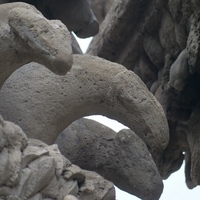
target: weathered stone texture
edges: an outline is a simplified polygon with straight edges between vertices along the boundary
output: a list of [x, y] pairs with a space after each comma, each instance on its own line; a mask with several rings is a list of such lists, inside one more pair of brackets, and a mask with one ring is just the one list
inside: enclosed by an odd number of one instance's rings
[[[199, 130], [198, 126], [199, 122], [198, 118], [199, 92], [199, 82], [200, 78], [199, 71], [199, 11], [200, 5], [198, 0], [182, 0], [184, 1], [177, 0], [159, 1], [155, 0], [147, 1], [125, 1], [117, 0], [114, 4], [102, 23], [99, 33], [93, 39], [88, 49], [88, 54], [96, 55], [121, 64], [135, 72], [144, 82], [151, 91], [161, 103], [165, 111], [170, 129], [170, 142], [163, 155], [163, 164], [160, 169], [162, 176], [166, 178], [172, 173], [180, 168], [184, 159], [186, 160], [186, 181], [189, 188], [193, 188], [199, 184], [198, 172], [198, 152], [198, 138]], [[126, 19], [121, 13], [126, 13]], [[121, 7], [120, 14], [117, 8]]]
[[[5, 121], [0, 117], [1, 148], [0, 153], [1, 162], [0, 167], [0, 199], [15, 199], [38, 200], [52, 199], [61, 200], [69, 198], [73, 199], [74, 198], [66, 195], [73, 195], [81, 199], [94, 200], [100, 199], [109, 200], [115, 199], [115, 190], [113, 184], [107, 181], [100, 176], [93, 172], [89, 172], [81, 169], [77, 166], [74, 165], [61, 154], [56, 144], [49, 146], [38, 140], [28, 140], [26, 136], [21, 129], [21, 128], [11, 122]], [[87, 195], [89, 191], [90, 196]]]
[[[73, 31], [78, 37], [83, 38], [89, 37], [93, 36], [98, 33], [99, 27], [99, 25], [92, 11], [88, 0], [76, 0], [72, 1], [68, 0], [65, 1], [61, 0], [58, 1], [52, 0], [49, 1], [45, 0], [40, 1], [36, 0], [22, 0], [22, 2], [28, 3], [34, 5], [47, 19], [52, 20], [58, 19], [58, 20], [62, 21], [62, 23], [66, 25], [69, 31]], [[19, 2], [16, 0], [1, 0], [5, 3], [14, 2]]]
[[[143, 199], [150, 200], [159, 199], [162, 192], [162, 179], [167, 178], [186, 161], [186, 168], [185, 172], [187, 187], [193, 188], [200, 184], [199, 165], [199, 92], [200, 87], [199, 48], [200, 33], [199, 11], [200, 5], [199, 0], [127, 0], [61, 1], [52, 1], [44, 6], [44, 1], [32, 1], [36, 8], [24, 3], [4, 4], [0, 6], [0, 39], [1, 43], [0, 52], [0, 86], [4, 85], [0, 92], [0, 112], [4, 118], [12, 121], [20, 125], [29, 137], [40, 139], [50, 144], [54, 142], [57, 136], [69, 125], [74, 121], [86, 115], [101, 114], [117, 120], [126, 125], [132, 130], [123, 130], [118, 133], [112, 131], [99, 124], [83, 119], [76, 122], [63, 132], [57, 141], [64, 155], [68, 157], [75, 163], [87, 169], [96, 171], [123, 189]], [[114, 199], [113, 185], [105, 180], [97, 174], [82, 170], [60, 155], [56, 145], [48, 146], [36, 140], [28, 140], [21, 130], [14, 125], [7, 126], [1, 119], [0, 140], [0, 193], [8, 198], [45, 199], [45, 197], [61, 199]], [[74, 38], [70, 35], [69, 31], [74, 31], [79, 37], [87, 37], [98, 33], [98, 24], [89, 5], [90, 3], [101, 25], [99, 32], [93, 39], [88, 49], [87, 53], [107, 59], [83, 55], [72, 55], [72, 48], [74, 53], [82, 53]], [[64, 74], [69, 71], [66, 75], [60, 77], [52, 73]], [[20, 67], [32, 61], [38, 62]], [[1, 0], [0, 3], [13, 2]], [[47, 66], [51, 72], [41, 65]], [[67, 168], [62, 167], [68, 162]], [[77, 15], [72, 15], [75, 10]]]
[[82, 119], [75, 122], [62, 132], [59, 136], [56, 141], [62, 154], [69, 158], [72, 162], [85, 169], [94, 170], [107, 179], [113, 182], [117, 187], [141, 198], [142, 199], [159, 199], [163, 188], [162, 180], [155, 164], [145, 144], [133, 131], [124, 129], [117, 133], [105, 126], [92, 120]]
[[160, 153], [166, 147], [169, 138], [167, 122], [163, 111], [160, 105], [143, 83], [134, 73], [126, 69], [122, 66], [96, 57], [79, 55], [73, 57], [74, 63], [72, 69], [66, 76], [59, 78], [55, 75], [41, 66], [36, 64], [27, 65], [17, 71], [6, 81], [0, 92], [0, 111], [3, 117], [20, 125], [29, 137], [40, 139], [48, 144], [52, 144], [62, 130], [63, 130], [75, 120], [81, 117], [94, 114], [101, 114], [116, 119], [131, 128], [138, 135], [143, 139], [148, 146], [156, 160]]
[[115, 0], [89, 0], [89, 1], [91, 5], [91, 7], [99, 23], [100, 25], [106, 16], [111, 7]]
[[71, 68], [72, 62], [72, 52], [70, 38], [70, 34], [66, 27], [59, 21], [50, 21], [43, 17], [41, 13], [32, 6], [24, 3], [15, 3], [11, 4], [4, 4], [0, 6], [0, 25], [1, 29], [0, 34], [1, 35], [0, 39], [1, 43], [0, 52], [0, 88], [4, 81], [17, 69], [27, 63], [34, 61], [43, 64], [56, 74], [65, 74]]
[[[43, 17], [41, 13], [29, 5], [22, 3], [14, 11], [12, 6], [19, 5], [15, 3], [2, 5], [13, 14], [7, 22], [13, 31], [14, 38], [8, 36], [13, 42], [16, 36], [31, 48], [30, 53], [25, 47], [24, 52], [31, 55], [30, 60], [46, 65], [51, 64], [54, 68], [65, 66], [62, 61], [66, 62], [65, 51], [57, 52], [58, 46], [63, 46], [62, 41], [66, 39], [67, 43], [66, 49], [70, 51], [69, 57], [74, 65], [67, 75], [60, 77], [47, 70], [41, 65], [34, 63], [21, 67], [24, 63], [19, 63], [20, 69], [13, 73], [3, 86], [0, 92], [1, 114], [6, 118], [20, 125], [29, 137], [39, 139], [48, 143], [52, 144], [60, 133], [75, 120], [86, 115], [101, 114], [118, 120], [136, 132], [124, 131], [117, 134], [115, 141], [112, 145], [112, 151], [127, 153], [130, 160], [135, 157], [132, 161], [138, 159], [138, 163], [134, 163], [135, 167], [132, 171], [132, 162], [124, 161], [125, 171], [118, 164], [112, 167], [114, 174], [105, 177], [118, 184], [121, 188], [146, 200], [158, 199], [163, 189], [162, 181], [157, 169], [156, 164], [160, 167], [162, 153], [169, 141], [168, 127], [164, 112], [156, 99], [148, 90], [139, 77], [121, 65], [107, 61], [97, 57], [78, 55], [71, 56], [71, 38], [67, 29], [57, 33], [53, 31], [59, 27], [65, 27], [60, 21], [50, 21]], [[61, 155], [55, 151], [56, 146], [50, 146], [48, 151], [35, 144], [37, 147], [28, 146], [24, 152], [24, 156], [21, 163], [22, 169], [16, 164], [17, 172], [25, 168], [24, 175], [16, 187], [16, 196], [35, 199], [40, 199], [46, 196], [53, 198], [62, 199], [69, 194], [79, 195], [81, 199], [113, 199], [114, 195], [113, 186], [99, 176], [89, 172], [82, 173], [80, 169], [72, 165], [68, 166], [64, 174], [62, 170], [63, 163]], [[81, 24], [85, 27], [85, 23], [80, 23], [80, 32], [70, 26], [61, 15], [61, 20], [73, 30], [77, 35], [94, 34], [88, 27], [82, 29]], [[105, 163], [103, 175], [109, 174], [107, 170], [111, 162], [123, 162], [110, 157], [110, 163]], [[79, 48], [74, 40], [72, 47], [74, 52], [79, 53]], [[16, 162], [20, 159], [20, 152], [14, 151]], [[131, 143], [127, 141], [129, 137], [137, 142]], [[59, 33], [62, 39], [53, 40]], [[56, 6], [55, 10], [51, 10], [53, 14], [58, 14]], [[122, 141], [126, 136], [127, 147]], [[18, 51], [19, 55], [24, 58], [23, 52]], [[103, 155], [104, 151], [98, 151], [99, 156]], [[136, 188], [133, 179], [138, 179]], [[27, 9], [33, 9], [33, 14], [28, 12]], [[106, 145], [104, 140], [100, 140], [102, 145]], [[120, 176], [115, 179], [117, 170]], [[49, 151], [50, 157], [44, 157]], [[64, 180], [59, 178], [62, 173]], [[123, 17], [128, 13], [121, 13]], [[40, 9], [44, 14], [46, 10]], [[139, 65], [144, 65], [143, 60]], [[95, 140], [91, 134], [91, 140]], [[98, 168], [92, 168], [98, 172]], [[51, 59], [56, 57], [55, 62]], [[8, 50], [6, 56], [10, 55]], [[132, 146], [130, 151], [128, 145]], [[141, 169], [142, 164], [146, 166]], [[35, 4], [38, 9], [39, 4]], [[91, 15], [91, 20], [95, 19]], [[92, 23], [88, 25], [93, 27]], [[104, 190], [99, 189], [101, 186]], [[146, 183], [147, 177], [149, 181]]]

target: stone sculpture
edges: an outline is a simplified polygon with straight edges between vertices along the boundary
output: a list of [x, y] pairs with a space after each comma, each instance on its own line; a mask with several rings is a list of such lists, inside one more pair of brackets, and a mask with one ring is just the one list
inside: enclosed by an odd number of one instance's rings
[[0, 53], [0, 88], [4, 81], [17, 69], [27, 63], [34, 61], [43, 64], [56, 74], [65, 74], [71, 68], [72, 62], [72, 51], [70, 39], [70, 34], [66, 27], [58, 21], [50, 21], [43, 17], [41, 13], [32, 6], [24, 3], [15, 3], [11, 4], [2, 4], [0, 7], [0, 19], [1, 35], [0, 40], [1, 44]]
[[117, 133], [105, 126], [97, 122], [83, 118], [73, 123], [59, 135], [56, 141], [62, 154], [69, 158], [71, 162], [85, 169], [96, 171], [108, 180], [112, 181], [117, 187], [134, 195], [142, 199], [159, 199], [163, 189], [162, 180], [155, 164], [150, 154], [146, 145], [133, 131], [124, 129]]
[[200, 79], [199, 72], [199, 10], [200, 6], [199, 1], [195, 0], [190, 1], [186, 0], [181, 1], [177, 0], [160, 1], [154, 0], [149, 1], [127, 0], [121, 1], [114, 1], [113, 5], [101, 25], [99, 32], [93, 39], [87, 52], [89, 54], [101, 57], [121, 64], [133, 71], [142, 79], [149, 89], [156, 97], [164, 108], [167, 117], [170, 130], [170, 140], [167, 148], [164, 150], [162, 167], [158, 168], [163, 178], [169, 177], [171, 173], [179, 169], [185, 159], [186, 163], [186, 182], [189, 188], [193, 188], [199, 185], [198, 149], [199, 122], [198, 118], [199, 102], [200, 97], [199, 92]]
[[[7, 80], [0, 92], [0, 111], [3, 117], [20, 125], [29, 137], [40, 139], [49, 144], [53, 143], [61, 131], [63, 130], [75, 120], [81, 117], [94, 114], [102, 114], [120, 121], [135, 131], [148, 145], [154, 156], [164, 149], [168, 142], [168, 128], [164, 113], [160, 105], [139, 78], [133, 73], [127, 70], [122, 66], [96, 57], [79, 55], [73, 55], [73, 66], [69, 73], [60, 78], [39, 65], [35, 64], [27, 65], [20, 69]], [[142, 127], [138, 122], [142, 123]], [[22, 79], [23, 77], [23, 81], [18, 81]], [[15, 110], [18, 112], [13, 112]]]
[[[27, 135], [33, 138], [41, 139], [49, 143], [53, 143], [60, 132], [75, 120], [85, 115], [96, 113], [100, 113], [118, 119], [131, 128], [147, 143], [149, 150], [141, 148], [146, 144], [142, 142], [140, 147], [144, 156], [147, 155], [150, 162], [152, 162], [153, 168], [149, 166], [145, 163], [146, 166], [151, 168], [157, 174], [154, 187], [147, 186], [146, 192], [142, 195], [140, 189], [132, 190], [129, 186], [128, 191], [137, 195], [145, 199], [158, 199], [162, 191], [162, 182], [154, 162], [148, 151], [152, 153], [156, 163], [160, 165], [161, 154], [168, 142], [168, 131], [167, 122], [161, 107], [154, 97], [150, 93], [140, 79], [133, 73], [127, 70], [122, 66], [97, 58], [89, 56], [73, 56], [73, 68], [67, 75], [60, 78], [36, 63], [32, 63], [23, 67], [15, 73], [13, 73], [14, 78], [5, 82], [9, 85], [20, 79], [21, 83], [27, 84], [32, 83], [28, 93], [27, 86], [18, 86], [14, 83], [13, 88], [17, 93], [17, 88], [26, 91], [23, 96], [29, 99], [23, 99], [21, 94], [19, 99], [13, 92], [12, 99], [23, 101], [24, 108], [19, 108], [10, 107], [11, 115], [7, 112], [3, 113], [7, 109], [5, 99], [11, 99], [6, 97], [10, 93], [4, 92], [7, 88], [6, 83], [3, 87], [2, 92], [2, 115], [12, 121], [17, 119], [17, 123], [25, 130]], [[2, 196], [14, 195], [20, 198], [27, 198], [40, 199], [44, 196], [48, 196], [52, 198], [62, 199], [71, 192], [56, 191], [55, 182], [44, 181], [47, 176], [53, 179], [52, 165], [57, 162], [60, 166], [61, 160], [52, 161], [48, 165], [47, 171], [43, 171], [38, 165], [45, 166], [45, 160], [42, 153], [38, 158], [38, 164], [35, 160], [37, 156], [34, 155], [34, 165], [28, 152], [27, 152], [27, 160], [22, 160], [22, 166], [20, 152], [14, 149], [13, 153], [18, 152], [18, 162], [15, 171], [18, 172], [17, 181], [14, 180], [14, 189], [2, 187]], [[42, 34], [40, 34], [40, 29], [44, 20], [46, 24], [56, 23], [47, 20], [33, 7], [23, 3], [2, 4], [3, 11], [7, 8], [9, 15], [7, 22], [10, 26], [14, 36], [18, 35], [35, 50], [34, 45], [39, 47], [43, 45]], [[73, 195], [78, 196], [77, 190], [83, 194], [89, 198], [106, 199], [113, 199], [113, 186], [108, 188], [105, 192], [96, 194], [95, 191], [99, 189], [93, 186], [92, 192], [88, 192], [87, 184], [91, 185], [86, 179], [86, 184], [85, 189], [78, 190], [76, 184]], [[25, 177], [19, 175], [28, 164], [30, 168], [37, 165], [38, 171], [33, 167], [34, 174], [30, 175], [30, 180], [35, 182], [29, 185], [24, 185], [23, 181], [27, 183], [26, 180], [31, 172], [25, 175]], [[32, 50], [30, 60], [31, 62], [41, 57], [41, 53], [38, 47], [35, 54]], [[35, 144], [30, 143], [30, 149], [36, 149], [36, 153], [41, 146], [49, 148], [44, 144]], [[51, 52], [53, 48], [57, 47], [55, 43], [51, 41], [52, 47], [42, 47], [46, 50]], [[101, 185], [101, 180], [91, 174], [91, 180], [97, 180], [97, 185]], [[45, 33], [51, 31], [56, 26], [49, 26], [44, 31]], [[56, 185], [65, 184], [60, 188], [65, 187], [69, 184], [70, 180], [66, 182], [57, 183]], [[33, 29], [36, 25], [28, 22], [38, 23], [38, 32]], [[41, 95], [33, 97], [31, 101], [29, 94], [39, 94]], [[146, 185], [145, 180], [141, 180], [138, 188], [142, 185]], [[55, 171], [59, 170], [59, 175], [63, 175], [62, 170], [55, 167]], [[45, 10], [41, 9], [39, 4], [35, 4], [38, 9], [45, 13]], [[137, 138], [133, 131], [128, 134]], [[48, 34], [44, 36], [47, 42], [49, 36]], [[35, 11], [28, 14], [27, 9]], [[11, 84], [8, 91], [13, 91]], [[15, 101], [15, 106], [22, 104]], [[24, 58], [23, 52], [18, 54]], [[70, 40], [69, 36], [62, 39]], [[67, 25], [63, 18], [58, 18], [60, 19]], [[47, 65], [49, 63], [41, 62], [39, 63]], [[4, 55], [9, 55], [9, 51], [7, 51]], [[21, 62], [18, 68], [25, 63]], [[63, 25], [59, 22], [55, 22], [61, 26]], [[50, 145], [49, 149], [56, 147]], [[49, 62], [53, 66], [57, 66], [53, 63]], [[39, 97], [43, 98], [47, 97], [46, 101]], [[160, 119], [160, 121], [154, 120], [155, 118]], [[75, 29], [69, 28], [77, 33]], [[60, 92], [55, 94], [49, 92]], [[51, 155], [50, 149], [47, 153]], [[45, 105], [51, 106], [48, 109]], [[138, 122], [143, 123], [142, 127]], [[40, 174], [37, 180], [37, 173]], [[3, 182], [3, 185], [10, 186]], [[72, 58], [71, 53], [68, 58]], [[153, 120], [149, 120], [151, 115]], [[23, 150], [28, 150], [29, 146]], [[34, 108], [37, 103], [36, 110]], [[23, 116], [27, 114], [31, 116]], [[92, 185], [96, 185], [93, 181]], [[39, 109], [38, 105], [42, 106]], [[7, 77], [4, 78], [3, 83]], [[45, 187], [44, 191], [41, 189]], [[70, 52], [71, 48], [69, 44]]]
[[[49, 146], [38, 140], [28, 139], [19, 126], [16, 125], [10, 122], [5, 121], [0, 116], [0, 134], [1, 138], [0, 149], [0, 157], [1, 161], [0, 170], [0, 199], [13, 199], [40, 200], [55, 199], [59, 200], [68, 199], [76, 199], [72, 196], [77, 196], [78, 198], [91, 200], [100, 199], [108, 200], [115, 199], [114, 186], [109, 182], [105, 180], [94, 172], [88, 172], [79, 168], [80, 167], [74, 165], [63, 156], [59, 152], [57, 145], [53, 145]], [[92, 189], [90, 185], [94, 186]]]
[[[102, 59], [89, 56], [77, 55], [73, 55], [73, 67], [66, 76], [59, 78], [51, 72], [37, 64], [28, 64], [11, 75], [2, 88], [0, 92], [0, 112], [6, 118], [20, 125], [30, 138], [36, 138], [51, 144], [54, 142], [59, 133], [75, 120], [87, 115], [96, 114], [102, 114], [112, 118], [114, 117], [134, 130], [148, 144], [149, 150], [152, 154], [157, 164], [160, 165], [161, 153], [168, 143], [168, 127], [162, 109], [154, 97], [149, 92], [146, 87], [134, 73], [128, 71], [122, 66], [107, 61]], [[157, 176], [155, 178], [155, 186], [151, 186], [153, 181], [152, 176], [150, 187], [145, 184], [148, 172], [144, 180], [138, 179], [138, 184], [143, 186], [142, 193], [139, 186], [131, 191], [131, 187], [125, 187], [122, 183], [125, 177], [127, 182], [131, 174], [119, 178], [122, 188], [129, 192], [145, 199], [158, 199], [162, 191], [162, 182], [156, 167], [150, 167], [147, 163], [143, 162], [145, 168], [149, 169], [149, 176], [152, 169]], [[148, 149], [144, 150], [140, 145], [137, 151], [141, 150], [145, 155], [149, 155]], [[149, 161], [155, 166], [152, 157], [148, 157]], [[133, 133], [133, 140], [136, 137]], [[100, 155], [105, 153], [100, 151]], [[145, 187], [148, 189], [144, 192]], [[149, 118], [152, 117], [152, 122]], [[131, 183], [132, 187], [135, 184]]]
[[[28, 3], [33, 5], [48, 19], [57, 19], [61, 21], [66, 25], [69, 31], [73, 31], [78, 37], [84, 38], [88, 37], [93, 36], [98, 33], [99, 27], [98, 23], [95, 16], [94, 15], [89, 3], [88, 0], [72, 0], [74, 1], [68, 0], [65, 1], [61, 0], [40, 0], [22, 0], [22, 2]], [[19, 2], [16, 0], [3, 0], [4, 3], [15, 2]]]
[[[5, 121], [0, 117], [0, 174], [0, 199], [28, 199], [32, 200], [51, 199], [76, 199], [73, 195], [80, 199], [89, 199], [93, 200], [98, 199], [106, 200], [115, 199], [115, 194], [113, 184], [105, 180], [96, 173], [83, 170], [76, 166], [71, 164], [72, 163], [61, 155], [56, 145], [48, 146], [40, 141], [31, 139], [28, 140], [26, 136], [21, 129], [13, 123]], [[45, 65], [55, 73], [64, 75], [69, 70], [72, 64], [72, 56], [71, 39], [70, 34], [65, 26], [61, 22], [56, 20], [50, 21], [43, 17], [41, 13], [32, 6], [24, 3], [14, 3], [10, 4], [3, 4], [0, 6], [1, 12], [1, 24], [1, 48], [0, 55], [1, 59], [0, 68], [1, 75], [0, 79], [2, 84], [16, 69], [29, 62], [33, 61], [41, 63]]]
[[[200, 184], [199, 171], [199, 79], [199, 9], [200, 4], [198, 0], [170, 0], [166, 1], [148, 0], [111, 0], [107, 1], [99, 0], [92, 1], [86, 0], [64, 1], [54, 0], [28, 1], [21, 3], [4, 4], [0, 6], [1, 33], [0, 70], [1, 89], [0, 94], [0, 113], [5, 119], [19, 124], [28, 136], [40, 139], [51, 145], [60, 133], [74, 121], [86, 115], [101, 114], [116, 119], [126, 125], [133, 130], [126, 130], [116, 133], [98, 124], [82, 119], [72, 124], [68, 129], [64, 131], [56, 141], [64, 155], [75, 163], [89, 170], [94, 170], [130, 193], [147, 200], [159, 199], [162, 192], [162, 179], [168, 178], [173, 172], [179, 169], [185, 159], [186, 165], [186, 183], [189, 188], [193, 188]], [[83, 180], [82, 171], [86, 180], [77, 190], [82, 196], [75, 193], [60, 194], [62, 199], [114, 199], [113, 186], [102, 178], [98, 179], [99, 175], [87, 172], [76, 167], [59, 154], [62, 159], [70, 163], [69, 168], [75, 170], [79, 175], [71, 175]], [[22, 181], [18, 175], [20, 170], [25, 170], [19, 164], [21, 156], [27, 148], [37, 147], [38, 142], [48, 150], [48, 154], [37, 157], [37, 163], [43, 162], [41, 157], [51, 157], [52, 148], [58, 148], [54, 145], [49, 146], [33, 139], [27, 139], [24, 135], [22, 142], [22, 149], [13, 148], [10, 152], [12, 158], [16, 153], [16, 158], [11, 166], [17, 165], [4, 177], [0, 175], [0, 183], [7, 186], [1, 188], [0, 192], [11, 191], [4, 188]], [[87, 37], [98, 33], [98, 24], [89, 5], [90, 2], [101, 24], [99, 32], [93, 39], [87, 52], [93, 56], [79, 55], [72, 55], [71, 40], [69, 32], [74, 31], [79, 37]], [[40, 191], [31, 195], [31, 199], [45, 199]], [[96, 186], [101, 184], [109, 186], [101, 194]], [[73, 37], [73, 52], [81, 53]], [[4, 147], [1, 151], [0, 156], [5, 155], [4, 138], [0, 146]], [[138, 174], [145, 174], [149, 181], [138, 178]], [[95, 158], [96, 166], [86, 160]], [[129, 179], [133, 176], [137, 184], [133, 189], [134, 183]], [[121, 175], [117, 177], [112, 172], [113, 168]], [[17, 2], [15, 1], [1, 0], [0, 3]], [[37, 9], [24, 3], [33, 3]], [[98, 145], [98, 151], [89, 151]], [[0, 174], [6, 169], [1, 165]], [[120, 152], [123, 156], [116, 155], [115, 151]], [[60, 19], [67, 27], [60, 22], [54, 19]], [[29, 64], [21, 66], [32, 61], [38, 62]], [[37, 23], [37, 29], [31, 28]], [[73, 11], [78, 13], [74, 18]], [[71, 183], [68, 179], [65, 186]], [[58, 77], [55, 73], [64, 75]], [[120, 165], [110, 165], [115, 162]], [[52, 40], [45, 40], [48, 36]], [[105, 60], [94, 56], [98, 56], [108, 60]], [[30, 141], [27, 145], [23, 141]], [[42, 181], [36, 185], [43, 185]], [[48, 71], [45, 67], [49, 68], [52, 72]], [[60, 163], [55, 159], [54, 163]], [[130, 156], [129, 160], [124, 158]], [[103, 160], [104, 155], [108, 156]]]

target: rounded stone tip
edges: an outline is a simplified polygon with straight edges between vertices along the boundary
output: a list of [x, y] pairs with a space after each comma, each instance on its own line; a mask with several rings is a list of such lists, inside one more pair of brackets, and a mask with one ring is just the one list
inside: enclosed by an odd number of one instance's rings
[[81, 30], [75, 32], [76, 35], [80, 38], [86, 38], [94, 36], [99, 32], [99, 25], [96, 19], [94, 20], [93, 20], [87, 25], [89, 26], [87, 26], [82, 29], [79, 29]]

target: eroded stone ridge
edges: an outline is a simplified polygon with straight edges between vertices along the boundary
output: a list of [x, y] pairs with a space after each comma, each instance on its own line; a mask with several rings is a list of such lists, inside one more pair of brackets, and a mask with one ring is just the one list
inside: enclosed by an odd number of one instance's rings
[[128, 70], [121, 65], [107, 61], [103, 59], [91, 56], [81, 55], [74, 55], [73, 60], [73, 66], [69, 73], [60, 78], [39, 65], [35, 64], [26, 65], [11, 76], [5, 83], [0, 92], [0, 111], [3, 117], [20, 125], [27, 134], [30, 137], [39, 139], [51, 145], [62, 131], [75, 120], [88, 115], [97, 114], [101, 114], [116, 119], [130, 128], [148, 145], [150, 151], [158, 163], [159, 155], [165, 148], [168, 143], [169, 138], [168, 131], [168, 127], [164, 112], [159, 103], [135, 73]]
[[148, 200], [153, 199], [159, 199], [163, 189], [162, 177], [161, 178], [156, 165], [145, 143], [132, 131], [128, 129], [124, 129], [117, 133], [111, 129], [97, 122], [83, 118], [73, 123], [60, 134], [56, 141], [61, 152], [75, 164], [83, 168], [97, 172], [107, 179], [111, 181], [119, 188], [142, 199]]

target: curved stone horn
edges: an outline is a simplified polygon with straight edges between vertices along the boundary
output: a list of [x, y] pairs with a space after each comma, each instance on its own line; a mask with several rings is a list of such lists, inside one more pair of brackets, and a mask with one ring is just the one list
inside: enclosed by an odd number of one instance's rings
[[111, 129], [95, 121], [82, 118], [74, 122], [58, 136], [56, 142], [62, 154], [66, 157], [73, 163], [84, 169], [95, 171], [115, 184], [119, 188], [144, 200], [154, 200], [159, 199], [163, 189], [163, 183], [154, 161], [145, 144], [134, 132], [129, 129], [122, 130], [117, 133]]
[[17, 69], [27, 63], [34, 61], [44, 65], [54, 72], [54, 73], [64, 75], [71, 68], [72, 64], [72, 56], [71, 39], [70, 34], [66, 27], [59, 21], [50, 21], [43, 17], [43, 15], [32, 6], [24, 3], [10, 3], [6, 4], [0, 4], [0, 35], [1, 33], [0, 41], [1, 45], [0, 50], [0, 88], [4, 81]]
[[0, 92], [0, 112], [5, 119], [12, 121], [20, 125], [28, 136], [43, 140], [48, 143], [53, 143], [61, 131], [62, 131], [75, 120], [87, 115], [100, 114], [119, 121], [134, 131], [147, 145], [151, 152], [161, 152], [166, 146], [169, 139], [168, 124], [163, 110], [160, 104], [150, 92], [138, 76], [121, 65], [107, 61], [97, 57], [78, 55], [73, 56], [74, 63], [72, 69], [64, 77], [59, 77], [37, 64], [30, 64], [21, 68], [12, 75], [5, 83]]

